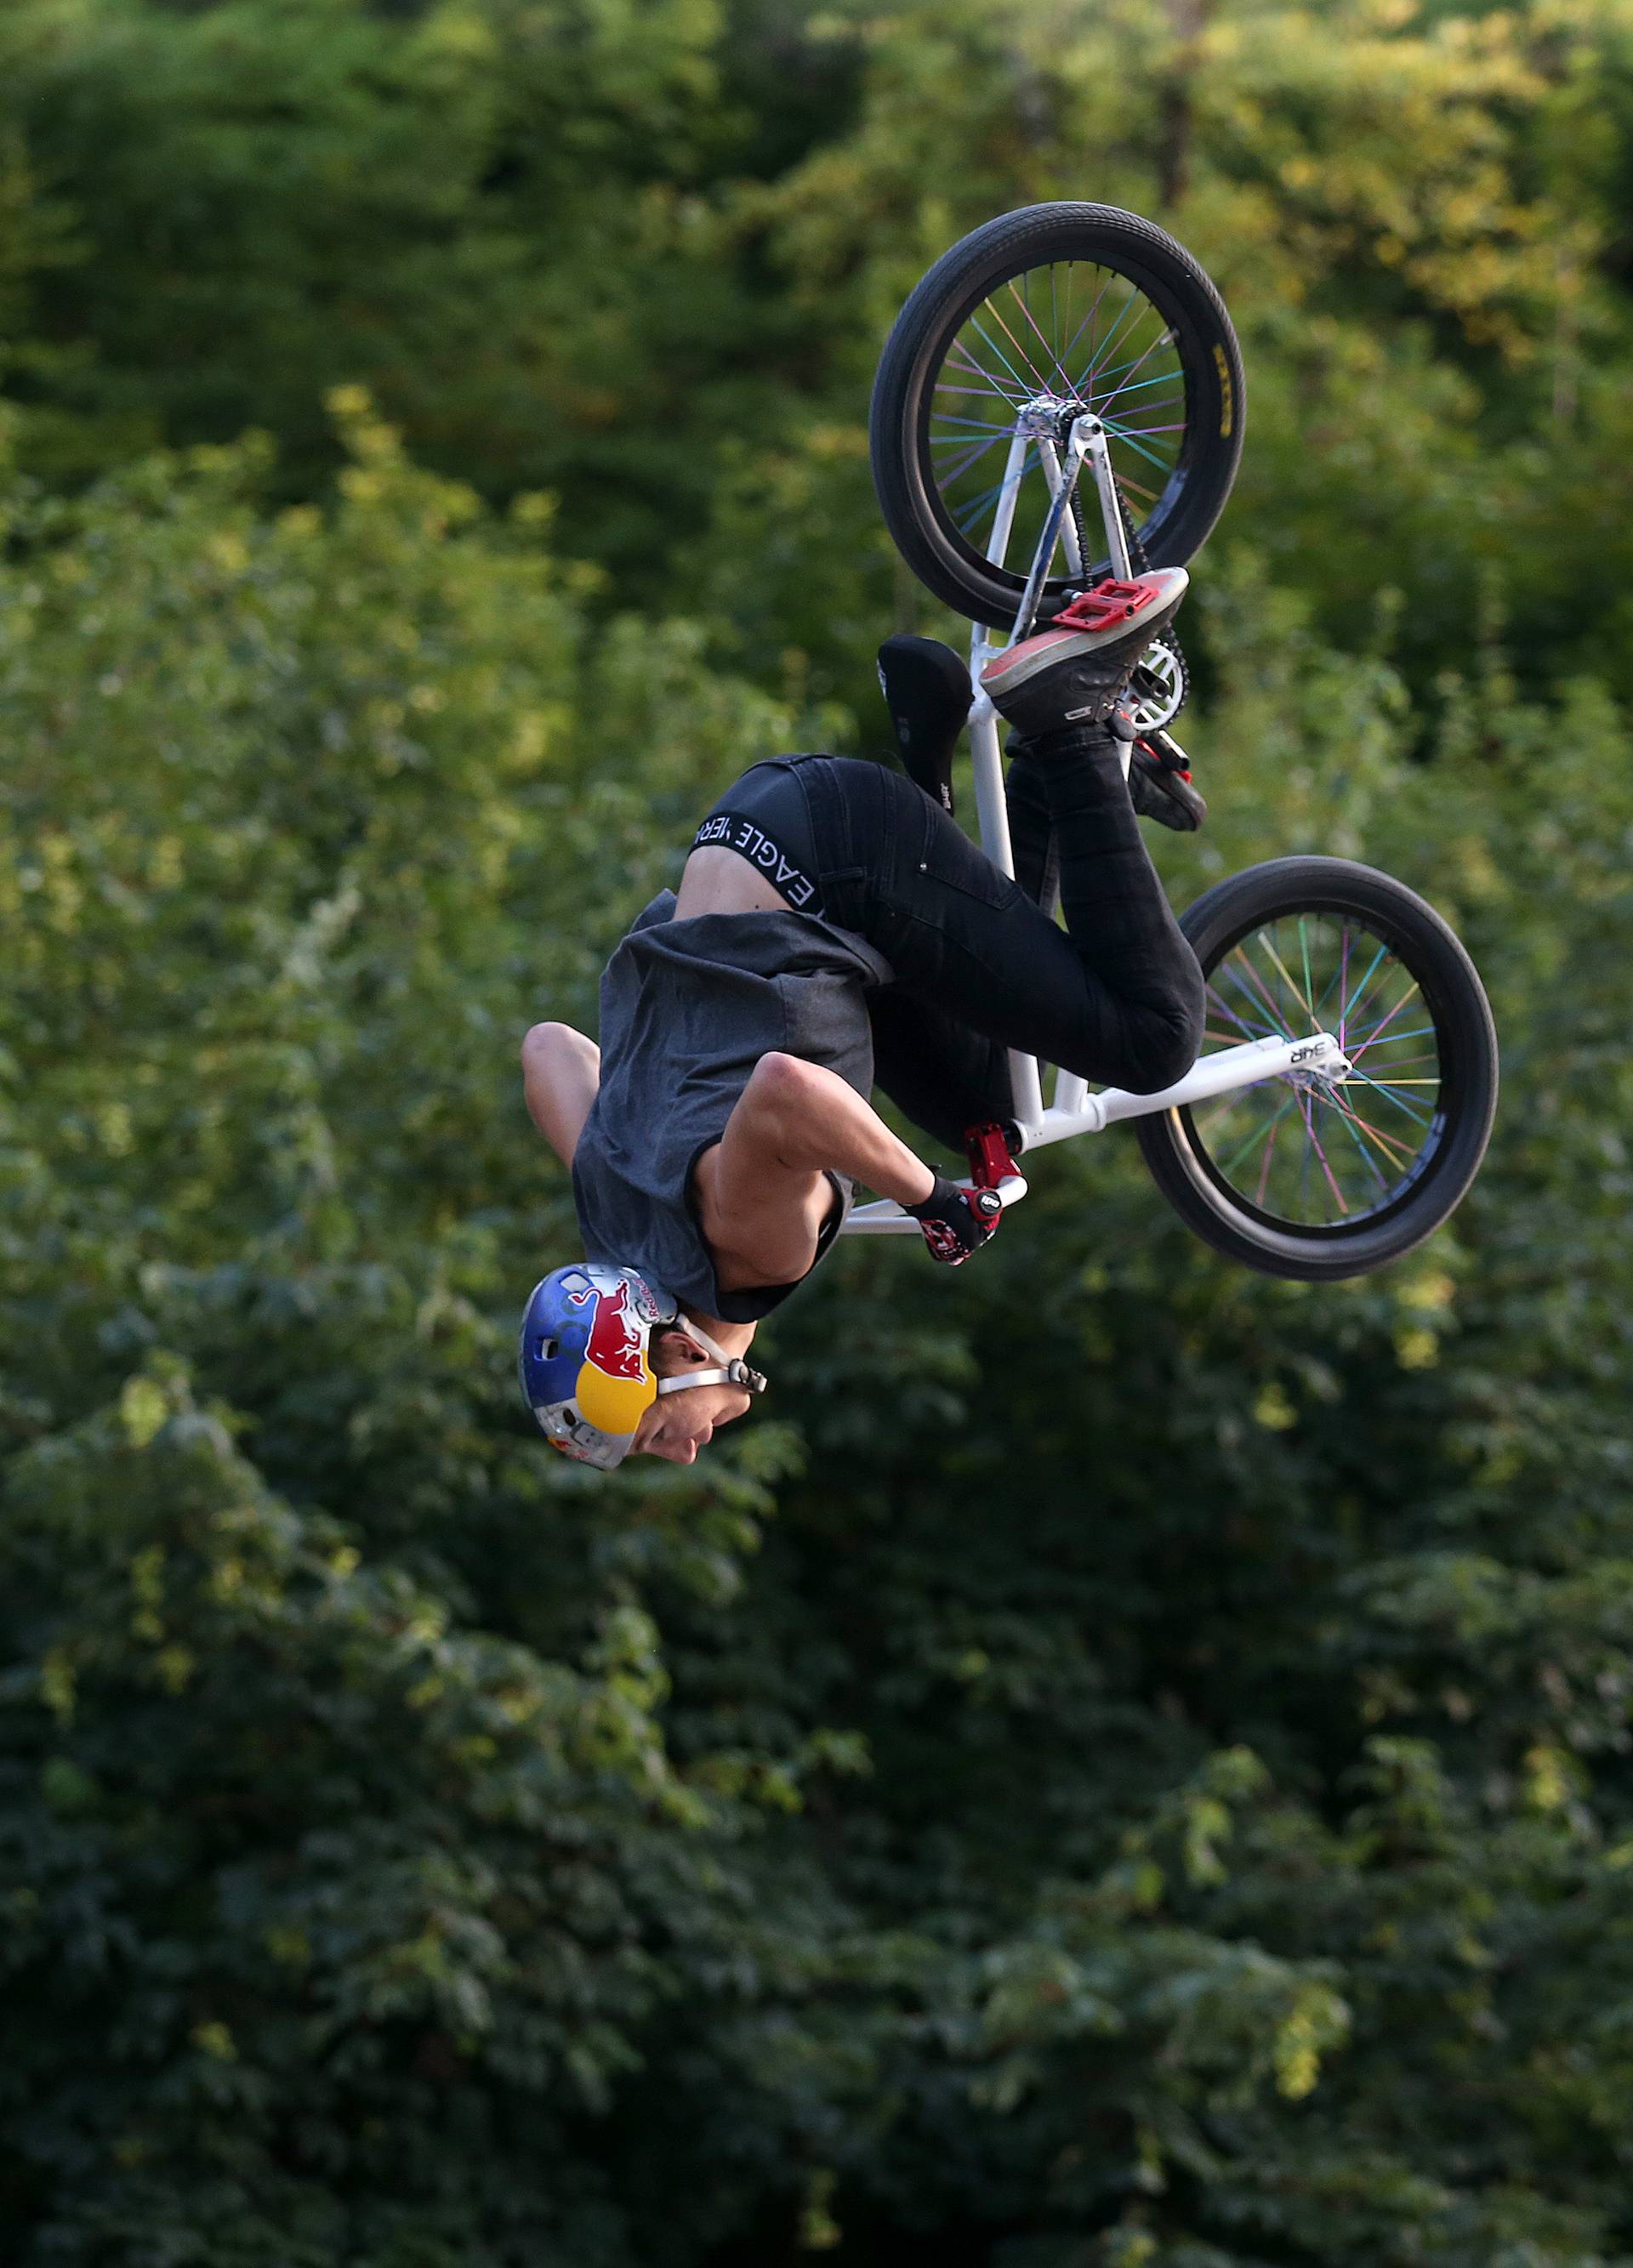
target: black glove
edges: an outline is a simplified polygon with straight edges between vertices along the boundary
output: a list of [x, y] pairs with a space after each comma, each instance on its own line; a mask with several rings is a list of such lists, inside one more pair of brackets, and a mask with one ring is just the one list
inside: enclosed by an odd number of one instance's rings
[[949, 1265], [960, 1265], [994, 1236], [1002, 1215], [1002, 1201], [994, 1189], [970, 1189], [937, 1175], [931, 1193], [922, 1204], [903, 1209], [919, 1221], [932, 1258]]

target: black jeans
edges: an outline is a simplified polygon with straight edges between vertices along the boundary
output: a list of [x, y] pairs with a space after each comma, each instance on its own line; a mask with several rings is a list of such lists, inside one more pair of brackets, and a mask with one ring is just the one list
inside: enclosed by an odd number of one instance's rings
[[[869, 995], [877, 1083], [915, 1124], [955, 1149], [970, 1125], [1013, 1116], [1007, 1051], [1015, 1048], [1095, 1081], [1151, 1093], [1182, 1077], [1199, 1051], [1204, 988], [1196, 960], [1178, 926], [1142, 843], [1113, 741], [1060, 766], [1014, 759], [1007, 789], [1018, 878], [1010, 881], [913, 783], [876, 763], [818, 755], [779, 757], [754, 766], [721, 797], [695, 839], [742, 850], [794, 904], [861, 934], [891, 962], [897, 980]], [[1057, 867], [1065, 930], [1046, 913]]]

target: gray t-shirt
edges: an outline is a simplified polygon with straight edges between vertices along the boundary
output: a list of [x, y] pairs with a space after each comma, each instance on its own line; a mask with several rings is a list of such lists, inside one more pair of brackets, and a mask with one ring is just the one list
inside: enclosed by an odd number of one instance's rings
[[[685, 1307], [730, 1321], [756, 1321], [787, 1297], [792, 1284], [722, 1292], [697, 1220], [691, 1176], [698, 1155], [720, 1138], [733, 1107], [762, 1056], [778, 1050], [831, 1068], [865, 1098], [872, 1088], [873, 1060], [866, 990], [891, 980], [890, 964], [859, 935], [794, 909], [706, 916], [674, 922], [674, 894], [665, 891], [645, 909], [610, 961], [601, 984], [601, 1085], [573, 1160], [574, 1197], [587, 1259], [634, 1267]], [[839, 1200], [848, 1204], [849, 1184], [833, 1175]]]

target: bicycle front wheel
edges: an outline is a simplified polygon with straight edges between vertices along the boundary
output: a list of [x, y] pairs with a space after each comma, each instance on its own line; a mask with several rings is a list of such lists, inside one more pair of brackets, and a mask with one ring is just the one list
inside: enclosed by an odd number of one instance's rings
[[1408, 887], [1370, 867], [1331, 858], [1294, 857], [1260, 865], [1213, 887], [1181, 918], [1208, 983], [1204, 1055], [1249, 1041], [1330, 1032], [1351, 1064], [1348, 1076], [1334, 1079], [1300, 1070], [1134, 1123], [1143, 1157], [1158, 1185], [1196, 1233], [1223, 1252], [1267, 1274], [1321, 1281], [1369, 1273], [1408, 1252], [1445, 1220], [1470, 1186], [1487, 1145], [1497, 1095], [1497, 1048], [1489, 1007], [1473, 962], [1446, 923]]
[[[1183, 565], [1199, 550], [1227, 500], [1240, 456], [1245, 391], [1239, 348], [1221, 298], [1201, 268], [1169, 234], [1131, 212], [1091, 203], [1045, 203], [999, 217], [961, 240], [935, 264], [909, 297], [889, 337], [876, 375], [869, 422], [874, 478], [885, 522], [906, 563], [938, 598], [979, 622], [1012, 625], [1052, 497], [1051, 479], [1074, 418], [1090, 412], [1102, 419], [1135, 552], [1156, 567]], [[1045, 607], [1109, 571], [1103, 519], [1092, 491], [1064, 528], [1060, 568], [1044, 584]]]

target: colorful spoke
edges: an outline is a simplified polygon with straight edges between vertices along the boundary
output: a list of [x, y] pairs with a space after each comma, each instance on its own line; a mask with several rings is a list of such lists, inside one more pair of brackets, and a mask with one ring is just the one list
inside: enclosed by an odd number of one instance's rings
[[1209, 1169], [1238, 1198], [1268, 1218], [1304, 1230], [1351, 1228], [1396, 1202], [1416, 1178], [1440, 1134], [1443, 1072], [1438, 1031], [1432, 1022], [1408, 1024], [1401, 1012], [1422, 999], [1418, 981], [1394, 948], [1352, 916], [1297, 909], [1267, 920], [1228, 947], [1209, 968], [1205, 1054], [1271, 1036], [1292, 1040], [1321, 1029], [1334, 1034], [1353, 1069], [1346, 1077], [1323, 1081], [1313, 1070], [1289, 1071], [1228, 1092], [1186, 1116]]
[[[1126, 321], [1130, 310], [1137, 305], [1142, 296], [1137, 286], [1131, 284], [1128, 294], [1110, 331], [1101, 343], [1102, 357], [1107, 352]], [[1075, 384], [1073, 392], [1085, 394], [1092, 400], [1092, 380], [1099, 375], [1100, 364], [1092, 361]]]
[[[965, 506], [959, 525], [966, 534], [986, 505], [994, 503], [1010, 483], [1011, 477], [1007, 472], [1001, 478]], [[1013, 478], [1018, 482], [1023, 477], [1028, 468], [1037, 461], [1036, 451], [1030, 448], [1018, 472]]]
[[1270, 993], [1262, 978], [1246, 956], [1242, 946], [1238, 945], [1234, 950], [1233, 957], [1239, 961], [1269, 1010], [1273, 1021], [1273, 1028], [1286, 1034], [1286, 1024], [1279, 1003], [1272, 999]]
[[[1006, 386], [997, 373], [979, 361], [962, 344], [956, 344], [950, 353], [949, 366], [955, 368], [959, 376], [973, 377], [985, 381], [985, 386], [972, 390], [994, 392], [1015, 407], [1027, 399], [1029, 391], [1013, 372], [1009, 372], [1009, 385]], [[943, 379], [938, 382], [936, 391], [950, 382]], [[1018, 387], [1020, 391], [1011, 394], [1010, 386]], [[953, 355], [958, 357], [956, 365], [952, 360]]]
[[[1015, 414], [1033, 403], [1065, 433], [1074, 415], [1092, 410], [1104, 419], [1114, 473], [1142, 530], [1159, 510], [1183, 460], [1188, 387], [1174, 331], [1139, 284], [1113, 269], [1088, 265], [1081, 280], [1070, 261], [1028, 269], [997, 284], [964, 321], [947, 350], [932, 390], [927, 463], [950, 528], [977, 549], [988, 541], [1001, 509], [1009, 514], [1005, 484], [992, 481], [987, 452], [1015, 434]], [[1014, 497], [1004, 564], [1010, 573], [1024, 573], [1046, 525], [1052, 497], [1035, 448]], [[1098, 519], [1092, 489], [1083, 499], [1090, 526]]]
[[[1304, 998], [1307, 1004], [1314, 998], [1314, 987], [1311, 971], [1310, 954], [1305, 917], [1300, 916], [1298, 923], [1301, 952], [1305, 983]], [[1310, 1011], [1312, 1026], [1316, 1023], [1312, 1007]]]
[[1279, 975], [1284, 979], [1307, 1016], [1311, 1016], [1313, 1024], [1313, 1016], [1307, 996], [1300, 993], [1295, 981], [1287, 970], [1280, 955], [1261, 930], [1259, 940], [1264, 944], [1267, 954]]
[[1346, 1125], [1366, 1170], [1381, 1189], [1387, 1189], [1388, 1185], [1373, 1160], [1362, 1145], [1352, 1123], [1340, 1113], [1341, 1119]]
[[978, 335], [1013, 380], [1022, 390], [1022, 398], [1029, 397], [1039, 390], [1035, 373], [1024, 376], [1016, 371], [1002, 352], [991, 339], [977, 317], [972, 317], [972, 323]]
[[[1119, 398], [1126, 393], [1139, 393], [1151, 387], [1172, 383], [1176, 375], [1172, 370], [1157, 372], [1136, 381], [1132, 380], [1118, 387], [1114, 398]], [[1167, 398], [1176, 401], [1183, 399], [1183, 387], [1179, 392]]]
[[1341, 1044], [1347, 1044], [1347, 1038], [1351, 1020], [1357, 1015], [1373, 976], [1385, 958], [1393, 958], [1386, 945], [1380, 944], [1355, 991], [1341, 1000], [1341, 1018], [1339, 1036]]
[[[1171, 342], [1171, 335], [1165, 328], [1154, 338], [1137, 359], [1128, 366], [1131, 372], [1142, 368], [1154, 352], [1161, 346]], [[1103, 415], [1106, 408], [1131, 388], [1132, 379], [1119, 386], [1108, 395], [1103, 395], [1101, 407]]]
[[1341, 1215], [1347, 1215], [1349, 1209], [1334, 1174], [1325, 1149], [1315, 1130], [1312, 1102], [1308, 1093], [1303, 1093], [1298, 1098], [1306, 1131], [1307, 1140], [1320, 1165], [1326, 1179], [1332, 1190]]
[[1064, 350], [1061, 359], [1068, 364], [1085, 328], [1090, 329], [1090, 352], [1092, 356], [1094, 342], [1094, 335], [1091, 328], [1102, 300], [1112, 279], [1110, 271], [1106, 271], [1105, 281], [1101, 283], [1087, 313]]
[[1263, 1022], [1257, 1001], [1233, 970], [1223, 968], [1219, 973], [1227, 976], [1243, 994], [1244, 998], [1254, 1009], [1253, 1023], [1250, 1025], [1244, 1017], [1229, 1006], [1218, 994], [1215, 995], [1223, 1012], [1231, 1017], [1250, 1037], [1286, 1036], [1274, 1019], [1268, 1025]]
[[1048, 359], [1053, 365], [1054, 372], [1063, 386], [1068, 383], [1066, 372], [1056, 350], [1032, 315], [1029, 306], [1015, 290], [1012, 280], [1008, 288], [1020, 307], [1026, 320], [1036, 334]]
[[1384, 1029], [1393, 1018], [1420, 990], [1418, 983], [1415, 981], [1383, 1019], [1364, 1038], [1360, 1047], [1353, 1052], [1352, 1060], [1357, 1057], [1378, 1042]]
[[[1117, 439], [1135, 451], [1138, 455], [1164, 469], [1167, 469], [1166, 460], [1156, 452], [1147, 447], [1142, 442], [1134, 439], [1128, 432], [1107, 421], [1107, 430]], [[1119, 475], [1124, 485], [1129, 485], [1126, 476]]]
[[[1009, 438], [1013, 437], [1015, 427], [1013, 422], [1003, 423], [943, 412], [933, 412], [933, 422], [946, 425], [957, 426], [970, 431], [979, 431]], [[933, 439], [932, 446], [942, 445]]]
[[1352, 1107], [1335, 1097], [1331, 1106], [1347, 1123], [1369, 1137], [1382, 1152], [1398, 1164], [1409, 1164], [1411, 1153], [1356, 1111]]
[[989, 299], [986, 306], [993, 320], [1001, 330], [1035, 383], [1034, 390], [1043, 390], [1053, 386], [1053, 380], [1039, 371], [1027, 345], [1016, 337], [996, 301]]
[[990, 397], [1013, 410], [1020, 406], [1016, 397], [1006, 389], [992, 383], [979, 385], [957, 384], [944, 377], [934, 388], [932, 399], [938, 399], [943, 395], [957, 399], [972, 399], [980, 397]]
[[1230, 1160], [1225, 1162], [1223, 1170], [1230, 1173], [1259, 1142], [1267, 1139], [1283, 1117], [1294, 1106], [1297, 1098], [1289, 1094], [1274, 1115], [1263, 1126], [1256, 1128], [1240, 1145]]
[[966, 435], [948, 438], [964, 447], [965, 453], [953, 464], [941, 469], [943, 479], [949, 482], [955, 480], [996, 445], [993, 439], [978, 439], [971, 444]]
[[1428, 1087], [1437, 1087], [1440, 1083], [1437, 1079], [1425, 1079], [1385, 1085], [1363, 1073], [1355, 1073], [1354, 1077], [1369, 1087], [1384, 1095], [1393, 1106], [1421, 1124], [1432, 1124], [1432, 1114], [1423, 1112], [1400, 1099], [1395, 1089], [1396, 1085], [1408, 1085]]

